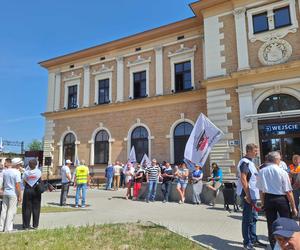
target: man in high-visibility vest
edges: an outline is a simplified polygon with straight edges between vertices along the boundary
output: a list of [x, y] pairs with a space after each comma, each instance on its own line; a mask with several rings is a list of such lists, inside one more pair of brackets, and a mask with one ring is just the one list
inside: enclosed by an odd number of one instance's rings
[[80, 165], [79, 165], [76, 167], [74, 175], [75, 175], [76, 191], [75, 202], [75, 206], [77, 209], [79, 204], [79, 200], [81, 189], [82, 191], [82, 199], [81, 208], [83, 208], [85, 207], [87, 186], [88, 186], [90, 181], [89, 174], [89, 169], [85, 164], [84, 160], [82, 160]]

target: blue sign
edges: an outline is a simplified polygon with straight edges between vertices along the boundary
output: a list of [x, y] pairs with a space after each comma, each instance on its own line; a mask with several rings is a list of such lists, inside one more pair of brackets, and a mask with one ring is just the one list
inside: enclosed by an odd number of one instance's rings
[[263, 125], [263, 129], [264, 133], [269, 134], [289, 134], [296, 133], [300, 132], [300, 123], [284, 123], [280, 124], [273, 124]]

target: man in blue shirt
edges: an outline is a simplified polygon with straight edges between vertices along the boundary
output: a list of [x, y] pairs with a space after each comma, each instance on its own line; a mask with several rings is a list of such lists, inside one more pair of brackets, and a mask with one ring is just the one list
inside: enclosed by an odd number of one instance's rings
[[110, 164], [110, 166], [109, 164], [105, 170], [106, 184], [106, 188], [104, 189], [108, 190], [111, 190], [112, 188], [112, 183], [114, 175], [114, 169], [113, 165]]

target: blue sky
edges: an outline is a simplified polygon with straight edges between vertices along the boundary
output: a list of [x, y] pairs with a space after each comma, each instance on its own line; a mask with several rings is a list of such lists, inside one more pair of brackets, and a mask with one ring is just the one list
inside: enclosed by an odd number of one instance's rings
[[[42, 139], [44, 131], [44, 120], [41, 114], [45, 111], [47, 96], [47, 71], [39, 66], [38, 62], [93, 46], [177, 21], [193, 16], [188, 4], [195, 1], [191, 0], [91, 0], [84, 1], [80, 0], [53, 0], [49, 1], [39, 0], [12, 0], [8, 1], [1, 1], [0, 6], [0, 85], [1, 89], [0, 122], [0, 136], [5, 140], [24, 141], [26, 145], [34, 139]], [[6, 150], [19, 151], [19, 148], [6, 148]]]

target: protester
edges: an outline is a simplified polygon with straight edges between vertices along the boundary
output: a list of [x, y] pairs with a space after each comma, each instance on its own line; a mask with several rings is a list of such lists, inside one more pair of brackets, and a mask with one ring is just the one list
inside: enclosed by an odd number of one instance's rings
[[42, 174], [40, 170], [36, 167], [38, 162], [34, 159], [29, 161], [29, 169], [26, 169], [23, 176], [24, 187], [25, 187], [23, 195], [22, 213], [23, 217], [23, 229], [30, 229], [31, 214], [33, 218], [33, 223], [32, 228], [37, 229], [39, 225], [39, 221], [41, 204], [41, 192], [45, 191], [41, 189], [44, 188], [43, 187], [41, 178]]
[[109, 164], [106, 168], [105, 171], [106, 185], [105, 190], [111, 190], [112, 188], [112, 184], [114, 176], [114, 169], [113, 165]]
[[69, 186], [71, 181], [71, 173], [70, 168], [72, 163], [71, 160], [67, 159], [64, 166], [62, 166], [61, 171], [61, 184], [62, 182], [61, 191], [60, 202], [60, 206], [65, 206], [69, 190]]
[[299, 205], [300, 187], [300, 156], [298, 155], [294, 155], [293, 158], [294, 167], [290, 169], [290, 175], [293, 191], [294, 198], [295, 202], [296, 208], [299, 209]]
[[157, 162], [156, 159], [153, 159], [151, 164], [152, 165], [148, 167], [146, 171], [146, 178], [148, 185], [148, 192], [146, 200], [146, 202], [152, 201], [153, 203], [155, 200], [157, 185], [160, 174], [160, 168], [158, 164], [157, 166]]
[[240, 197], [243, 205], [242, 228], [243, 244], [245, 249], [254, 249], [254, 247], [266, 247], [266, 245], [260, 242], [256, 234], [256, 224], [258, 217], [257, 211], [253, 208], [256, 206], [256, 202], [259, 198], [259, 191], [256, 186], [257, 182], [256, 178], [258, 174], [257, 170], [252, 160], [257, 156], [258, 152], [258, 146], [252, 143], [246, 145], [246, 155], [242, 158], [238, 164], [237, 169], [238, 180], [237, 189], [237, 193]]
[[185, 163], [181, 163], [179, 168], [178, 169], [175, 173], [175, 174], [178, 178], [177, 187], [176, 189], [180, 197], [179, 204], [181, 204], [185, 202], [185, 192], [188, 182], [189, 171]]
[[279, 167], [284, 170], [284, 171], [289, 172], [289, 168], [288, 168], [286, 163], [283, 161], [282, 160], [282, 155], [281, 151], [276, 151], [278, 152], [280, 156], [280, 160]]
[[126, 196], [125, 198], [128, 199], [132, 198], [131, 197], [131, 189], [133, 182], [133, 178], [135, 169], [134, 168], [132, 163], [128, 163], [125, 167], [123, 173], [124, 171], [125, 177], [125, 181], [127, 189]]
[[5, 165], [6, 169], [3, 172], [3, 198], [1, 215], [0, 222], [0, 232], [4, 231], [8, 232], [13, 230], [13, 223], [14, 217], [17, 211], [17, 205], [21, 203], [22, 199], [21, 194], [21, 186], [20, 188], [21, 177], [20, 172], [16, 169], [12, 168], [12, 162], [10, 158], [5, 159]]
[[201, 203], [201, 199], [200, 196], [202, 191], [203, 185], [202, 180], [203, 176], [202, 167], [196, 164], [195, 166], [195, 170], [192, 173], [192, 179], [193, 197], [193, 204], [199, 204]]
[[163, 179], [162, 178], [162, 183], [161, 187], [163, 195], [163, 201], [164, 203], [169, 201], [169, 196], [172, 185], [173, 177], [174, 177], [172, 168], [169, 162], [164, 162], [164, 168], [162, 168], [161, 173], [162, 173], [161, 175]]
[[298, 166], [299, 166], [298, 163], [298, 159], [299, 155], [295, 154], [292, 156], [292, 164], [289, 165], [289, 172], [294, 172], [296, 171]]
[[134, 173], [134, 180], [133, 195], [133, 197], [134, 195], [133, 200], [138, 200], [138, 198], [141, 187], [143, 180], [143, 178], [145, 173], [140, 164], [137, 164], [137, 167]]
[[223, 175], [222, 170], [218, 165], [217, 163], [212, 163], [212, 173], [211, 177], [207, 178], [209, 179], [209, 181], [206, 185], [208, 188], [214, 192], [214, 197], [212, 203], [213, 207], [215, 205], [216, 199], [218, 195], [221, 185], [222, 187]]
[[299, 250], [300, 248], [300, 228], [297, 223], [293, 220], [288, 218], [277, 218], [279, 219], [275, 220], [272, 226], [273, 235], [278, 243], [281, 249], [282, 250]]
[[121, 164], [120, 177], [120, 188], [125, 188], [126, 186], [126, 176], [124, 172], [125, 166], [125, 164], [121, 163], [119, 164]]
[[82, 191], [81, 198], [82, 196], [82, 199], [81, 208], [85, 208], [86, 204], [86, 198], [87, 186], [88, 186], [90, 181], [89, 174], [89, 169], [88, 167], [84, 165], [84, 161], [82, 161], [80, 165], [76, 167], [75, 172], [76, 191], [75, 202], [75, 207], [78, 208], [79, 204], [79, 199], [81, 191]]
[[121, 166], [119, 161], [116, 161], [115, 165], [114, 166], [114, 190], [118, 190], [118, 189], [120, 186], [120, 175], [122, 171], [120, 170], [122, 170], [122, 166]]
[[271, 245], [272, 249], [274, 249], [275, 243], [275, 239], [272, 234], [272, 226], [273, 222], [277, 219], [277, 216], [289, 218], [290, 216], [290, 206], [294, 215], [297, 215], [297, 210], [295, 206], [291, 185], [288, 174], [285, 170], [280, 167], [281, 155], [276, 151], [270, 152], [267, 156], [267, 160], [270, 164], [259, 171], [258, 177], [257, 186], [261, 192], [261, 196], [262, 206], [264, 207], [268, 226], [269, 241]]

